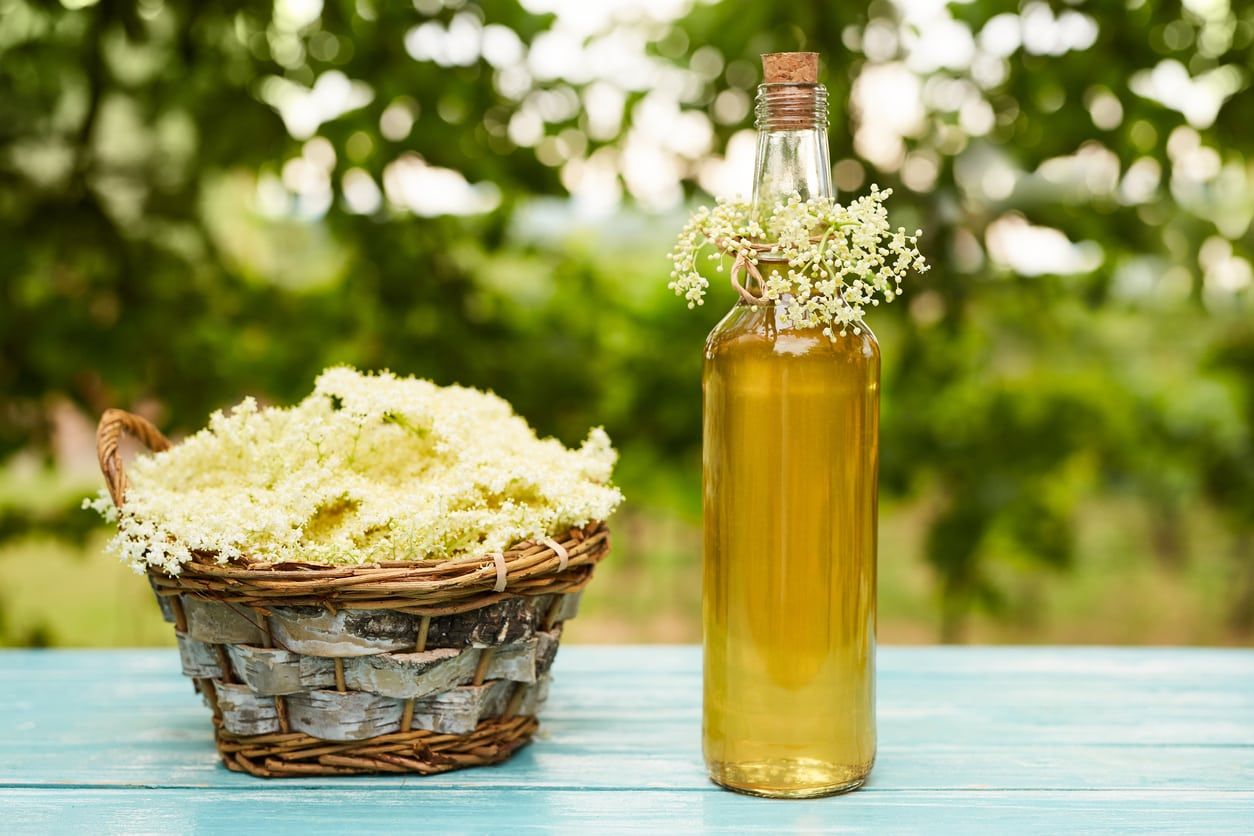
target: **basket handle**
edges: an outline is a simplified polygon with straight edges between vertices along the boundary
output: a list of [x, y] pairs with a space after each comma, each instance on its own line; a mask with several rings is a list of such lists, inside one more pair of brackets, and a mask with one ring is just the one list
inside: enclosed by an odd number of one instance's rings
[[127, 484], [123, 467], [119, 443], [123, 433], [128, 432], [139, 440], [151, 451], [158, 452], [168, 449], [171, 445], [168, 439], [149, 421], [141, 416], [111, 407], [104, 412], [99, 422], [96, 435], [98, 459], [107, 487], [115, 505], [121, 509]]

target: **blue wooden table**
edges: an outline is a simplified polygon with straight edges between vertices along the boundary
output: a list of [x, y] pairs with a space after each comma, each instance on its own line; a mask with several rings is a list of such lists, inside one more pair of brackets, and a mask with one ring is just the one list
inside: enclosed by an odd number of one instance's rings
[[879, 761], [866, 788], [850, 795], [812, 801], [771, 801], [735, 795], [706, 783], [699, 749], [700, 651], [685, 647], [566, 647], [560, 653], [541, 737], [505, 765], [433, 776], [265, 781], [226, 771], [215, 760], [207, 712], [181, 675], [174, 651], [0, 651], [0, 832], [368, 831], [489, 832], [541, 829], [588, 833], [635, 829], [664, 833], [702, 829], [733, 831], [876, 830], [884, 832], [1254, 832], [1254, 650], [1023, 648], [883, 648], [879, 654]]

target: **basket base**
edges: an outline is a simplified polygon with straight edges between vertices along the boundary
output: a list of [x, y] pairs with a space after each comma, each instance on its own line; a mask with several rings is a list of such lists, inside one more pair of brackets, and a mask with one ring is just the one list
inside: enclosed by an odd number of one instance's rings
[[420, 730], [394, 733], [358, 741], [327, 741], [301, 733], [282, 733], [239, 737], [217, 727], [215, 734], [218, 751], [226, 768], [260, 777], [296, 777], [393, 773], [435, 774], [457, 769], [501, 762], [530, 741], [538, 726], [538, 720], [528, 715], [484, 720], [469, 734], [459, 735]]

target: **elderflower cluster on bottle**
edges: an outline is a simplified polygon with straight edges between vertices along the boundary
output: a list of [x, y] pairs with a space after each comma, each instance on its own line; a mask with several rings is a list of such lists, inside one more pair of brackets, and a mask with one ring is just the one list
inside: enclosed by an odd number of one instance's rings
[[668, 287], [687, 300], [689, 308], [702, 304], [709, 283], [697, 268], [703, 255], [723, 273], [726, 258], [740, 259], [758, 268], [764, 279], [762, 286], [750, 290], [764, 302], [774, 303], [781, 327], [822, 327], [825, 335], [861, 333], [866, 307], [895, 300], [902, 292], [901, 282], [910, 272], [923, 273], [930, 268], [917, 246], [921, 230], [909, 235], [904, 228], [890, 227], [884, 202], [892, 193], [873, 185], [869, 193], [844, 206], [830, 198], [802, 200], [796, 194], [758, 218], [747, 200], [721, 200], [712, 208], [703, 207], [694, 212], [669, 256], [674, 265]]
[[207, 428], [164, 452], [140, 457], [127, 468], [128, 484], [123, 509], [115, 511], [106, 492], [85, 503], [119, 523], [112, 547], [139, 572], [152, 565], [174, 575], [194, 554], [223, 562], [243, 556], [259, 561], [358, 564], [400, 560], [444, 559], [505, 549], [520, 541], [554, 535], [608, 516], [623, 497], [609, 481], [616, 454], [605, 431], [594, 428], [579, 450], [569, 450], [555, 439], [541, 439], [504, 399], [472, 389], [338, 367], [323, 372], [309, 397], [291, 408], [260, 408], [249, 398], [228, 413], [214, 413]]

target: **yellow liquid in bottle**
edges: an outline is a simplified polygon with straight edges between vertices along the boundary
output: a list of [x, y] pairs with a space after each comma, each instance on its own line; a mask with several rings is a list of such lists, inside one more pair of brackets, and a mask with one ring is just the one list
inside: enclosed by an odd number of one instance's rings
[[875, 757], [874, 685], [879, 351], [871, 332], [828, 339], [819, 329], [776, 329], [773, 307], [740, 305], [714, 330], [707, 343], [704, 370], [704, 752], [709, 773], [716, 783], [746, 793], [778, 797], [810, 797], [852, 790], [864, 782]]

